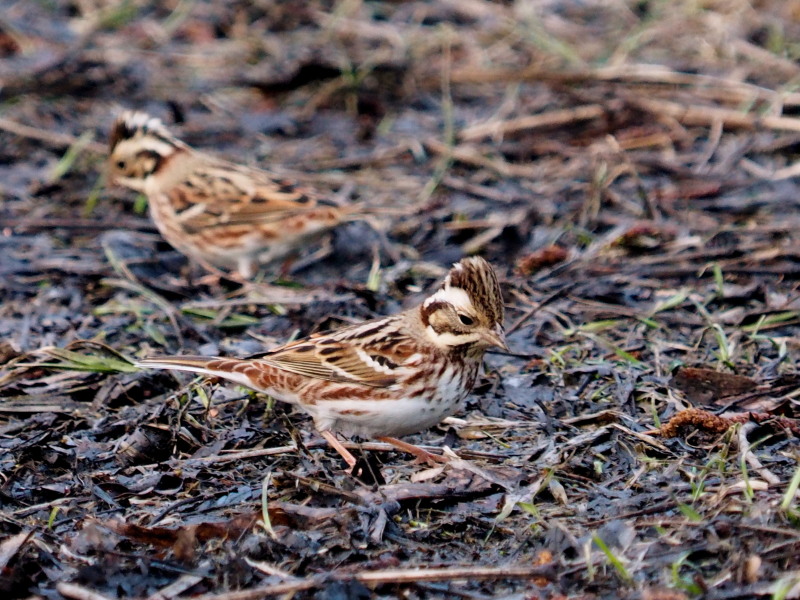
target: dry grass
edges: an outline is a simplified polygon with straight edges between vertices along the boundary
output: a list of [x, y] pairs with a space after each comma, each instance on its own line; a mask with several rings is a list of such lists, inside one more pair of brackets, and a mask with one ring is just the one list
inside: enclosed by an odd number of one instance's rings
[[[800, 595], [798, 512], [798, 325], [800, 321], [800, 202], [798, 198], [800, 2], [634, 2], [345, 2], [337, 4], [172, 2], [14, 3], [0, 19], [0, 100], [0, 295], [0, 589], [10, 597], [131, 598], [392, 598], [791, 598]], [[464, 252], [486, 255], [503, 275], [513, 356], [493, 355], [465, 413], [414, 441], [457, 451], [449, 468], [424, 469], [378, 443], [361, 444], [383, 484], [366, 485], [344, 475], [303, 417], [246, 392], [206, 381], [130, 372], [125, 357], [181, 351], [250, 355], [295, 335], [397, 310], [419, 296]], [[187, 142], [230, 158], [260, 164], [350, 200], [407, 214], [382, 218], [391, 253], [366, 231], [349, 227], [335, 235], [334, 254], [273, 285], [244, 289], [200, 282], [155, 234], [138, 199], [102, 184], [103, 138], [119, 107], [143, 108], [162, 116]]]

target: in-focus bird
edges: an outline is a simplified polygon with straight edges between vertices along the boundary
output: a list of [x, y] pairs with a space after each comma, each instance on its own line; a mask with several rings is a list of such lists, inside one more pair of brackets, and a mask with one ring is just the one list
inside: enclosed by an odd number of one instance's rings
[[485, 351], [492, 346], [507, 350], [503, 326], [504, 306], [495, 270], [481, 257], [462, 259], [452, 267], [440, 288], [420, 305], [395, 315], [376, 319], [298, 340], [277, 348], [256, 359], [209, 358], [192, 356], [153, 358], [138, 361], [138, 367], [180, 370], [220, 377], [269, 395], [278, 400], [296, 405], [311, 415], [319, 432], [352, 468], [357, 461], [333, 433], [375, 438], [423, 458], [431, 458], [423, 450], [394, 438], [421, 431], [436, 424], [459, 409], [475, 383]]
[[108, 166], [110, 181], [144, 193], [147, 197], [152, 218], [163, 237], [176, 249], [207, 268], [237, 271], [242, 278], [251, 279], [260, 266], [286, 257], [347, 219], [349, 209], [325, 201], [296, 183], [261, 170], [227, 162], [196, 150], [174, 137], [160, 120], [141, 112], [126, 111], [118, 117], [112, 128]]

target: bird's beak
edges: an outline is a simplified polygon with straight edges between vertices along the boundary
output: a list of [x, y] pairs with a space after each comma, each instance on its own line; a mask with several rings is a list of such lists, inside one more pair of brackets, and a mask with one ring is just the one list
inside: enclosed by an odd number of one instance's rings
[[509, 351], [505, 338], [505, 334], [502, 325], [498, 324], [493, 330], [488, 330], [483, 333], [482, 337], [486, 344], [491, 347], [496, 347], [505, 351]]

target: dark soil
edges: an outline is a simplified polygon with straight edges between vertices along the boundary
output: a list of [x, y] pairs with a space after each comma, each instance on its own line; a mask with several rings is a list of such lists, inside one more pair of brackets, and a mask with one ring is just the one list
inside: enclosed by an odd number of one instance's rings
[[[0, 589], [7, 598], [413, 598], [800, 598], [800, 369], [800, 171], [799, 6], [797, 2], [392, 2], [140, 2], [0, 2]], [[445, 468], [421, 465], [381, 444], [354, 442], [364, 476], [351, 477], [302, 413], [235, 386], [188, 376], [136, 371], [126, 358], [182, 353], [248, 356], [307, 333], [393, 312], [421, 301], [454, 261], [469, 253], [485, 256], [502, 275], [511, 355], [491, 354], [465, 412], [407, 441], [458, 454]], [[295, 178], [336, 199], [374, 207], [388, 243], [365, 223], [345, 225], [294, 263], [263, 274], [268, 284], [245, 289], [234, 282], [207, 277], [157, 236], [142, 197], [104, 184], [105, 139], [116, 114], [125, 107], [147, 110], [196, 148]]]

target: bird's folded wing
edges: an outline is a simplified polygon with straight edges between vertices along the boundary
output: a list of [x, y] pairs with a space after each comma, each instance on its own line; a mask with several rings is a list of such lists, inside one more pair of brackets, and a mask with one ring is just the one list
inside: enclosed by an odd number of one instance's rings
[[265, 172], [229, 165], [224, 167], [205, 165], [187, 174], [185, 179], [170, 189], [170, 199], [183, 225], [188, 229], [202, 229], [243, 225], [250, 226], [274, 222], [313, 210], [318, 205], [308, 190], [276, 178]]
[[281, 369], [309, 377], [345, 383], [354, 383], [374, 387], [387, 387], [399, 382], [399, 378], [408, 373], [408, 368], [397, 364], [385, 354], [372, 351], [368, 345], [362, 346], [344, 343], [318, 345], [302, 340], [259, 358], [264, 362]]

